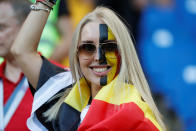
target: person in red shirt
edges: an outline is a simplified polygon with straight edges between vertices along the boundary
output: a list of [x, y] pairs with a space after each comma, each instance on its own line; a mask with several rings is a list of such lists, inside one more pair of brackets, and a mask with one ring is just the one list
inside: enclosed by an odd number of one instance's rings
[[31, 93], [29, 86], [28, 88], [28, 83], [21, 70], [17, 65], [13, 57], [10, 52], [10, 49], [13, 42], [20, 29], [20, 28], [30, 11], [29, 7], [31, 3], [25, 0], [1, 0], [0, 3], [0, 56], [4, 58], [4, 62], [0, 65], [0, 130], [9, 131], [24, 131], [28, 130], [26, 123], [27, 118], [30, 116], [32, 105], [33, 97]]

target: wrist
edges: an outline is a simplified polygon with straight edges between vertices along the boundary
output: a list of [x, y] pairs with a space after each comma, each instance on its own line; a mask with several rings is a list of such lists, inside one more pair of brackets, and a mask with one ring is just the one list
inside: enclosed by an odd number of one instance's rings
[[52, 10], [54, 5], [55, 5], [56, 1], [57, 0], [36, 0], [36, 3], [41, 3], [49, 8], [51, 9], [49, 10]]
[[40, 2], [36, 2], [35, 5], [41, 8], [45, 8], [51, 10], [51, 8], [44, 4]]
[[36, 4], [33, 4], [30, 6], [31, 10], [38, 11], [43, 10], [41, 11], [45, 11], [49, 13], [51, 10], [49, 7], [41, 3], [37, 2]]
[[36, 11], [41, 11], [39, 10], [45, 11], [49, 13], [53, 8], [54, 4], [55, 6], [56, 0], [36, 0], [36, 3], [31, 5], [31, 7], [30, 5], [31, 10]]

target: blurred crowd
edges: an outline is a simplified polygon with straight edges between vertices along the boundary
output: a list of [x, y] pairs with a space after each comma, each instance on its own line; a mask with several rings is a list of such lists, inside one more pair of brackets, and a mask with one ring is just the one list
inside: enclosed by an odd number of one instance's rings
[[194, 93], [196, 90], [196, 32], [196, 0], [93, 0], [61, 0], [55, 5], [54, 9], [50, 15], [40, 41], [39, 50], [42, 55], [65, 66], [69, 66], [68, 57], [69, 51], [69, 47], [71, 43], [74, 30], [82, 17], [97, 6], [105, 6], [110, 8], [117, 12], [128, 27], [131, 35], [135, 42], [135, 47], [137, 51], [146, 76], [149, 82], [150, 87], [157, 105], [169, 130], [174, 131], [196, 131], [196, 106], [194, 102], [196, 100], [196, 96]]

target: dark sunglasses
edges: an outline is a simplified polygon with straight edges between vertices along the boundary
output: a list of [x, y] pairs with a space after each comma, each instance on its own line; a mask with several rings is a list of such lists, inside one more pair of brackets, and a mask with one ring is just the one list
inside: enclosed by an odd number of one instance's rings
[[[78, 47], [78, 53], [85, 53], [92, 54], [96, 52], [96, 46], [94, 44], [86, 43], [88, 44], [83, 44]], [[106, 43], [101, 43], [100, 46], [101, 50], [105, 52], [114, 52], [118, 50], [118, 46], [117, 46], [116, 42], [110, 42]]]

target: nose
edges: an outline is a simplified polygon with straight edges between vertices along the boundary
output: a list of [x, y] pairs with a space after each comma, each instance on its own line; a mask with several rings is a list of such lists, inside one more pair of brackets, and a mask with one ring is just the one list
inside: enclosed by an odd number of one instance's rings
[[95, 61], [97, 61], [101, 64], [107, 64], [106, 60], [105, 53], [101, 48], [101, 46], [100, 44], [98, 48], [96, 48], [96, 53], [95, 51], [94, 57]]
[[94, 55], [94, 59], [97, 61], [99, 61], [100, 57], [100, 51], [99, 47], [95, 49], [97, 50], [96, 51]]

